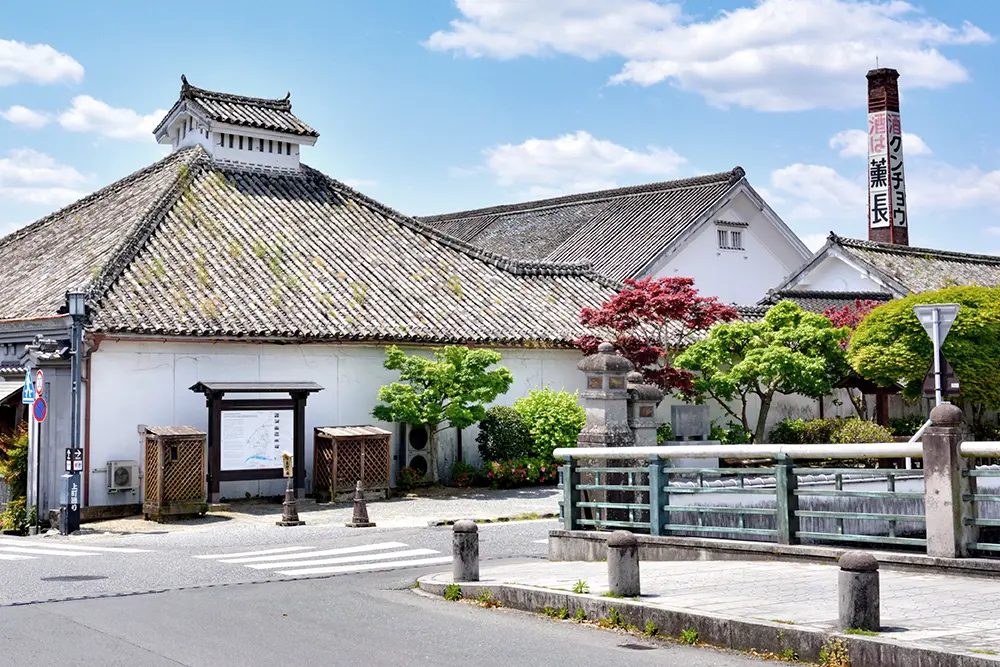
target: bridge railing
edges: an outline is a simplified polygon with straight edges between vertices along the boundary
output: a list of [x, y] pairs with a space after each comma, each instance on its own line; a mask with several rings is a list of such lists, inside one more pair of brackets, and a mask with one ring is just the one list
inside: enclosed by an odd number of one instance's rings
[[[563, 525], [568, 530], [626, 529], [656, 536], [693, 536], [775, 542], [783, 544], [851, 544], [924, 551], [928, 549], [924, 470], [834, 467], [806, 467], [803, 463], [866, 458], [922, 458], [926, 443], [720, 445], [709, 442], [697, 445], [612, 448], [561, 448], [554, 454], [565, 461], [561, 474]], [[956, 453], [962, 458], [947, 483], [961, 489], [957, 499], [961, 517], [959, 554], [1000, 551], [1000, 519], [1000, 479], [1000, 466], [973, 466], [972, 459], [1000, 456], [1000, 442], [961, 442]], [[756, 468], [690, 467], [692, 459], [752, 459], [762, 462]], [[940, 471], [936, 467], [931, 485], [940, 492]], [[931, 428], [924, 440], [941, 436]], [[676, 460], [684, 458], [686, 467], [675, 467]]]

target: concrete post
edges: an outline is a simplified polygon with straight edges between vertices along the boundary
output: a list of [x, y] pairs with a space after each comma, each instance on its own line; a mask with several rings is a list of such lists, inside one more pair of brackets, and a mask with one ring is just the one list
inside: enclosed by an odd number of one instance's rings
[[640, 595], [640, 570], [637, 538], [632, 533], [625, 531], [614, 531], [607, 541], [608, 572], [609, 590], [612, 595], [624, 597], [635, 597]]
[[453, 529], [453, 578], [455, 582], [474, 582], [479, 581], [479, 554], [478, 527], [473, 521], [462, 520], [455, 523]]
[[969, 464], [960, 454], [960, 446], [966, 435], [964, 415], [961, 409], [953, 405], [945, 403], [934, 408], [930, 415], [931, 426], [926, 429], [922, 437], [927, 551], [928, 556], [947, 558], [966, 557], [968, 552], [968, 543], [976, 541], [975, 526], [964, 526], [964, 517], [973, 517], [974, 505], [962, 498], [974, 491], [974, 479], [962, 475]]
[[880, 631], [880, 593], [878, 563], [876, 559], [868, 553], [860, 551], [854, 551], [843, 554], [839, 559], [840, 568], [839, 577], [839, 623], [842, 630], [858, 629], [875, 632]]

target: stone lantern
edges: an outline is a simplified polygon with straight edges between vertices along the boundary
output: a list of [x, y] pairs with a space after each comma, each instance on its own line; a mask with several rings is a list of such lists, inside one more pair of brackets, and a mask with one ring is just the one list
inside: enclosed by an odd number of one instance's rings
[[577, 366], [586, 376], [586, 389], [582, 395], [586, 414], [586, 423], [578, 438], [578, 447], [619, 447], [635, 445], [635, 439], [629, 424], [627, 404], [629, 395], [626, 376], [635, 368], [630, 361], [616, 354], [611, 343], [604, 342], [599, 345], [597, 353], [584, 358]]
[[627, 375], [628, 409], [628, 423], [633, 433], [636, 446], [657, 446], [657, 425], [655, 418], [655, 410], [663, 398], [663, 391], [654, 385], [645, 383], [641, 373], [634, 371]]

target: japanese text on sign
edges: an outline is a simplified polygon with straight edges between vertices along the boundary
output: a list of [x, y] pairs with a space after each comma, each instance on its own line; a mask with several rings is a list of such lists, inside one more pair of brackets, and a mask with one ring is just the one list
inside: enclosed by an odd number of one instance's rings
[[901, 227], [907, 226], [905, 185], [904, 180], [901, 124], [898, 112], [883, 112], [869, 113], [868, 124], [868, 177], [869, 199], [869, 223], [872, 228], [887, 227], [891, 224]]

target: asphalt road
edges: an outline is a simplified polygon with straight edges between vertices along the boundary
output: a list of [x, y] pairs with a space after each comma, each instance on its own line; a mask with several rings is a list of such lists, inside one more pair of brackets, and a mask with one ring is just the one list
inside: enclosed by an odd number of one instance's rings
[[[0, 555], [33, 557], [0, 561], [0, 663], [5, 667], [179, 665], [214, 667], [291, 664], [374, 665], [579, 665], [602, 661], [635, 665], [736, 666], [764, 664], [747, 656], [657, 642], [511, 610], [482, 608], [423, 596], [412, 588], [417, 576], [449, 569], [445, 564], [406, 566], [412, 561], [448, 559], [451, 549], [451, 528], [393, 529], [301, 528], [276, 530], [250, 524], [210, 530], [83, 539], [47, 538], [14, 542], [0, 538]], [[482, 560], [544, 558], [548, 548], [542, 543], [555, 521], [534, 521], [480, 526]], [[335, 571], [320, 574], [297, 574], [300, 562]], [[371, 557], [385, 553], [385, 559], [371, 562]], [[80, 556], [65, 555], [90, 549]]]
[[422, 596], [412, 590], [413, 571], [365, 574], [324, 579], [229, 585], [158, 593], [0, 608], [0, 645], [5, 667], [89, 666], [159, 666], [238, 667], [289, 664], [400, 666], [404, 665], [552, 665], [616, 664], [700, 667], [762, 665], [759, 660], [712, 650], [641, 641], [625, 635], [504, 609], [484, 609]]

